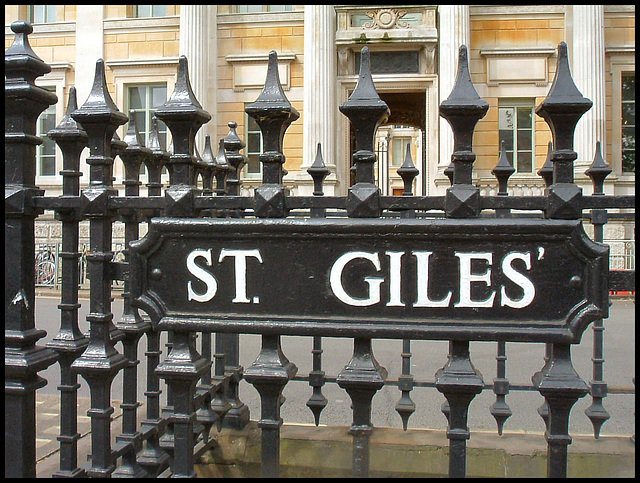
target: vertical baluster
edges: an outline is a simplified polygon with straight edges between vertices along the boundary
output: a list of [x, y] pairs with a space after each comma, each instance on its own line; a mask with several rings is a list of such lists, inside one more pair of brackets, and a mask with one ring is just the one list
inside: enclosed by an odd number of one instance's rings
[[542, 167], [538, 170], [537, 174], [542, 177], [545, 183], [545, 187], [548, 188], [553, 184], [553, 164], [551, 160], [553, 151], [553, 143], [551, 140], [548, 144], [548, 148], [547, 155], [545, 162]]
[[[156, 111], [156, 117], [167, 125], [172, 134], [174, 151], [169, 160], [170, 185], [165, 191], [165, 212], [168, 216], [183, 217], [196, 217], [197, 213], [194, 205], [195, 197], [199, 192], [195, 185], [197, 168], [194, 154], [195, 136], [200, 127], [211, 119], [211, 115], [205, 111], [195, 97], [190, 85], [187, 60], [185, 56], [180, 56], [175, 89], [170, 99]], [[172, 332], [171, 350], [164, 361], [156, 368], [156, 373], [166, 381], [169, 388], [173, 409], [169, 416], [173, 429], [173, 452], [172, 469], [174, 477], [189, 477], [196, 476], [193, 465], [194, 429], [196, 418], [193, 397], [197, 382], [211, 365], [211, 361], [201, 356], [195, 348], [195, 334], [174, 328]]]
[[483, 385], [482, 375], [473, 365], [469, 356], [469, 341], [450, 341], [450, 355], [448, 363], [436, 373], [436, 388], [444, 394], [449, 404], [449, 411], [447, 437], [450, 441], [449, 452], [449, 477], [464, 477], [466, 473], [466, 441], [470, 436], [467, 424], [468, 408], [473, 398], [482, 391]]
[[[548, 144], [547, 156], [545, 162], [537, 174], [542, 177], [545, 183], [545, 187], [548, 189], [553, 183], [553, 164], [551, 160], [553, 152], [553, 143], [551, 140]], [[545, 428], [548, 428], [548, 407], [546, 399], [537, 410], [538, 413], [545, 423]], [[545, 364], [549, 361], [551, 350], [551, 343], [545, 343], [545, 353], [544, 358]]]
[[[316, 157], [313, 164], [307, 169], [307, 171], [313, 179], [314, 187], [313, 196], [324, 196], [323, 185], [324, 179], [331, 173], [326, 166], [323, 159], [321, 147], [321, 143], [318, 143]], [[326, 210], [323, 208], [318, 208], [312, 207], [310, 212], [311, 218], [324, 218]]]
[[[554, 219], [579, 219], [582, 214], [582, 190], [574, 184], [573, 163], [577, 156], [573, 148], [575, 126], [583, 114], [591, 108], [592, 102], [581, 95], [571, 78], [566, 43], [561, 42], [558, 47], [558, 59], [555, 77], [547, 98], [536, 109], [536, 113], [546, 121], [552, 132], [554, 150], [551, 156], [553, 167], [553, 183], [544, 191], [547, 199], [546, 217]], [[566, 344], [553, 343], [549, 356], [549, 360], [542, 370], [534, 375], [532, 380], [539, 391], [545, 398], [548, 410], [546, 438], [548, 443], [548, 477], [566, 477], [567, 467], [567, 447], [571, 442], [568, 430], [569, 413], [574, 403], [588, 392], [588, 387], [576, 373], [571, 363], [570, 346]]]
[[222, 430], [224, 420], [226, 415], [232, 407], [227, 397], [229, 378], [225, 374], [225, 357], [223, 340], [220, 333], [217, 333], [215, 339], [215, 350], [213, 355], [214, 361], [214, 379], [215, 385], [213, 399], [211, 403], [211, 407], [217, 416], [216, 422], [218, 431]]
[[[137, 462], [150, 475], [155, 476], [168, 465], [169, 455], [160, 448], [159, 438], [160, 426], [160, 396], [162, 392], [160, 388], [160, 380], [155, 370], [159, 363], [161, 354], [160, 345], [160, 332], [153, 327], [147, 333], [147, 350], [145, 354], [147, 365], [147, 389], [144, 393], [146, 397], [146, 418], [141, 423], [144, 432], [149, 429], [154, 432], [145, 441], [144, 449], [138, 454]], [[162, 185], [161, 180], [162, 169], [167, 164], [169, 157], [159, 137], [157, 117], [153, 115], [152, 120], [148, 146], [152, 153], [143, 159], [148, 171], [148, 196], [161, 196]], [[147, 213], [147, 223], [151, 216]]]
[[353, 438], [352, 446], [353, 450], [353, 477], [368, 477], [370, 464], [369, 442], [373, 426], [371, 422], [371, 409], [372, 399], [376, 392], [383, 386], [387, 376], [387, 370], [378, 363], [373, 355], [371, 339], [357, 337], [354, 341], [354, 350], [352, 358], [337, 376], [336, 381], [340, 387], [346, 390], [352, 402], [353, 421], [349, 431]]
[[[210, 439], [210, 429], [217, 420], [217, 413], [211, 408], [211, 403], [214, 391], [214, 387], [211, 372], [211, 363], [208, 368], [204, 373], [197, 388], [198, 391], [203, 394], [203, 399], [200, 407], [196, 412], [197, 422], [202, 425], [203, 442], [209, 443]], [[201, 334], [201, 354], [203, 358], [212, 361], [212, 354], [211, 333], [205, 332]]]
[[207, 166], [203, 171], [203, 187], [202, 196], [209, 196], [213, 194], [213, 178], [217, 168], [215, 159], [212, 152], [210, 135], [205, 135], [205, 145], [203, 150], [202, 159], [203, 166]]
[[452, 128], [454, 139], [454, 151], [452, 155], [452, 162], [454, 166], [453, 183], [447, 190], [445, 198], [445, 211], [447, 217], [456, 218], [476, 218], [480, 212], [480, 189], [472, 184], [472, 170], [476, 156], [472, 150], [472, 142], [474, 129], [479, 120], [485, 116], [489, 107], [488, 103], [480, 98], [472, 83], [469, 69], [467, 47], [463, 44], [459, 49], [458, 67], [456, 80], [450, 96], [439, 105], [440, 116], [446, 119]]
[[[223, 421], [223, 426], [237, 429], [243, 429], [250, 420], [250, 412], [248, 406], [239, 399], [239, 383], [243, 377], [243, 368], [239, 363], [239, 334], [222, 333], [215, 336], [221, 339], [221, 347], [224, 354], [225, 368], [225, 374], [227, 375], [226, 398], [231, 405]], [[245, 157], [238, 152], [245, 147], [245, 143], [239, 138], [236, 131], [237, 123], [233, 121], [227, 123], [230, 129], [223, 141], [227, 161], [231, 168], [229, 176], [226, 183], [227, 195], [232, 196], [239, 196], [241, 185], [241, 171], [246, 162]], [[244, 214], [239, 210], [234, 210], [228, 214], [233, 217], [240, 217]]]
[[[77, 432], [77, 391], [79, 387], [77, 376], [71, 369], [71, 364], [86, 348], [88, 340], [81, 332], [78, 325], [78, 311], [79, 261], [81, 254], [78, 250], [79, 236], [79, 222], [82, 218], [81, 210], [76, 209], [58, 210], [56, 217], [62, 221], [62, 249], [59, 256], [62, 261], [62, 280], [61, 303], [57, 306], [61, 311], [61, 320], [59, 333], [46, 345], [58, 353], [60, 362], [61, 382], [58, 388], [61, 392], [60, 405], [60, 469], [53, 474], [57, 477], [75, 477], [84, 475], [84, 471], [77, 466], [77, 443], [79, 436]], [[57, 143], [63, 155], [63, 197], [80, 197], [80, 156], [87, 143], [88, 136], [69, 115], [77, 109], [76, 88], [71, 86], [65, 115], [57, 127], [46, 134]]]
[[224, 145], [226, 157], [231, 169], [229, 177], [227, 181], [227, 194], [231, 196], [240, 196], [241, 178], [240, 173], [246, 162], [245, 157], [238, 152], [244, 148], [245, 144], [238, 136], [236, 131], [237, 123], [231, 120], [228, 124], [230, 131], [224, 139]]
[[[498, 428], [498, 434], [502, 435], [505, 421], [513, 414], [505, 399], [509, 391], [509, 382], [506, 376], [506, 341], [498, 341], [496, 358], [497, 364], [497, 372], [495, 380], [494, 378], [493, 390], [496, 395], [496, 400], [490, 408], [490, 412], [496, 420]], [[493, 168], [492, 173], [497, 179], [499, 187], [498, 192], [498, 196], [508, 196], [508, 179], [515, 171], [506, 154], [506, 149], [504, 141], [502, 141], [499, 159], [497, 165]], [[496, 218], [511, 218], [510, 209], [496, 209]]]
[[222, 196], [226, 194], [227, 190], [226, 183], [231, 170], [230, 166], [226, 159], [224, 143], [224, 138], [219, 140], [219, 147], [218, 152], [215, 158], [215, 164], [216, 168], [214, 172], [214, 176], [216, 180], [216, 187], [215, 192], [217, 196]]
[[312, 388], [312, 394], [306, 404], [313, 413], [315, 425], [318, 426], [321, 412], [326, 406], [328, 402], [327, 398], [322, 393], [322, 387], [325, 382], [325, 373], [322, 369], [322, 336], [313, 336], [312, 363], [312, 370], [309, 374], [309, 384]]
[[[315, 425], [318, 426], [321, 413], [326, 406], [328, 401], [322, 393], [322, 387], [325, 382], [325, 374], [322, 370], [322, 336], [313, 336], [312, 363], [312, 370], [309, 374], [309, 384], [312, 388], [312, 394], [306, 404], [313, 413]], [[314, 183], [314, 187], [313, 196], [324, 196], [323, 185], [324, 180], [330, 173], [324, 162], [322, 154], [321, 143], [318, 143], [315, 161], [307, 170]], [[323, 208], [311, 207], [310, 214], [310, 218], [324, 218], [327, 211]]]
[[[396, 404], [395, 409], [400, 415], [403, 423], [403, 429], [407, 431], [409, 417], [414, 413], [416, 407], [410, 396], [413, 386], [414, 379], [411, 373], [411, 340], [405, 338], [402, 342], [402, 351], [401, 355], [402, 361], [402, 373], [398, 379], [398, 388], [401, 392], [401, 397]], [[403, 180], [404, 187], [403, 196], [412, 196], [413, 181], [420, 172], [415, 166], [412, 159], [410, 146], [407, 145], [404, 161], [402, 165], [397, 171]], [[415, 210], [402, 210], [401, 217], [407, 219], [414, 219], [416, 216]]]
[[73, 364], [72, 368], [82, 375], [89, 384], [91, 396], [91, 409], [87, 412], [91, 419], [91, 467], [88, 474], [93, 477], [109, 477], [115, 468], [111, 453], [111, 386], [114, 376], [127, 364], [127, 359], [114, 348], [110, 333], [113, 317], [111, 310], [111, 296], [112, 224], [113, 215], [109, 208], [109, 198], [118, 194], [113, 187], [111, 147], [111, 141], [116, 128], [127, 121], [127, 116], [118, 110], [108, 92], [106, 84], [104, 61], [100, 58], [96, 63], [96, 73], [94, 83], [88, 98], [81, 108], [70, 114], [79, 123], [89, 136], [90, 155], [87, 159], [90, 169], [90, 186], [81, 192], [86, 204], [85, 212], [90, 221], [90, 252], [87, 256], [87, 269], [90, 280], [90, 312], [86, 318], [90, 323], [90, 340], [87, 349]]
[[[131, 306], [131, 283], [128, 275], [124, 281], [123, 296], [124, 300], [122, 316], [116, 324], [116, 328], [124, 333], [123, 343], [125, 356], [129, 360], [123, 372], [123, 400], [121, 407], [123, 411], [122, 428], [122, 434], [116, 437], [116, 441], [130, 444], [130, 450], [123, 454], [121, 466], [114, 472], [114, 476], [143, 477], [148, 476], [146, 472], [136, 461], [136, 455], [141, 449], [141, 435], [138, 431], [137, 424], [137, 408], [141, 405], [137, 400], [138, 377], [137, 367], [139, 363], [138, 356], [138, 343], [143, 334], [150, 330], [150, 323], [143, 320], [138, 311]], [[130, 113], [128, 130], [123, 140], [127, 146], [120, 154], [125, 170], [123, 182], [125, 189], [125, 197], [138, 197], [140, 184], [139, 177], [140, 167], [147, 157], [151, 156], [151, 150], [143, 146], [135, 121], [135, 117]], [[125, 237], [125, 247], [123, 251], [126, 263], [130, 263], [129, 244], [139, 238], [139, 224], [141, 217], [138, 211], [133, 209], [127, 209], [120, 212], [124, 221]]]
[[547, 427], [545, 434], [548, 446], [547, 477], [552, 478], [565, 478], [567, 474], [567, 448], [572, 440], [569, 434], [569, 417], [571, 409], [577, 400], [588, 393], [588, 387], [575, 371], [571, 362], [570, 345], [553, 343], [549, 360], [542, 370], [531, 377], [534, 385], [545, 399], [547, 403], [549, 413]]
[[262, 335], [262, 347], [260, 353], [255, 361], [245, 372], [244, 376], [247, 381], [256, 387], [261, 399], [261, 418], [257, 425], [261, 428], [261, 435], [262, 441], [261, 446], [262, 462], [261, 473], [262, 477], [279, 477], [280, 443], [280, 429], [282, 422], [280, 411], [282, 391], [289, 380], [293, 378], [297, 372], [297, 367], [286, 358], [281, 349], [280, 335]]
[[[589, 382], [592, 404], [584, 411], [593, 424], [595, 439], [599, 438], [601, 426], [611, 417], [602, 404], [603, 399], [607, 394], [607, 384], [603, 380], [603, 368], [604, 362], [603, 341], [604, 324], [602, 319], [596, 319], [593, 324], [594, 337], [593, 342], [593, 379]], [[591, 165], [585, 172], [592, 180], [594, 190], [593, 196], [604, 196], [604, 179], [613, 171], [601, 156], [601, 142], [597, 141], [594, 159]], [[607, 209], [591, 209], [591, 222], [594, 228], [594, 241], [602, 243], [603, 239], [603, 228], [607, 221]]]
[[56, 353], [50, 349], [36, 345], [37, 341], [46, 335], [46, 331], [35, 328], [35, 219], [42, 211], [34, 208], [31, 198], [45, 194], [35, 184], [36, 162], [36, 146], [43, 141], [35, 135], [38, 116], [49, 106], [58, 102], [55, 95], [35, 85], [35, 78], [50, 72], [51, 68], [31, 50], [27, 36], [34, 31], [29, 23], [21, 21], [11, 23], [11, 29], [15, 34], [14, 42], [5, 53], [5, 318], [5, 477], [36, 477], [35, 453], [36, 445], [35, 410], [35, 391], [47, 384], [38, 374], [56, 361]]
[[355, 183], [349, 190], [347, 197], [347, 212], [349, 217], [379, 217], [381, 213], [380, 204], [380, 190], [375, 184], [374, 165], [376, 161], [376, 156], [374, 150], [374, 137], [377, 127], [387, 119], [390, 114], [388, 106], [379, 96], [375, 88], [371, 75], [369, 49], [365, 45], [361, 52], [361, 62], [358, 81], [354, 90], [347, 101], [338, 108], [351, 121], [355, 135], [355, 151], [352, 156], [355, 172]]

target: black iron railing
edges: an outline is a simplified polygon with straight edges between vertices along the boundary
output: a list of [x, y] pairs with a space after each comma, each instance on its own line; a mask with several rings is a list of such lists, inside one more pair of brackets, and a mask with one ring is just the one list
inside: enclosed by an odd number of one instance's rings
[[[402, 196], [383, 196], [375, 184], [373, 135], [390, 110], [378, 96], [370, 74], [368, 48], [362, 49], [358, 86], [340, 109], [353, 125], [357, 142], [353, 158], [355, 182], [346, 196], [323, 196], [323, 181], [327, 174], [320, 147], [309, 173], [315, 183], [313, 196], [289, 196], [283, 182], [285, 158], [281, 148], [286, 128], [300, 116], [284, 95], [277, 74], [277, 54], [271, 52], [264, 91], [246, 110], [259, 124], [264, 138], [263, 181], [252, 196], [240, 196], [241, 171], [246, 161], [233, 121], [228, 136], [213, 143], [208, 137], [201, 158], [195, 155], [195, 132], [212, 117], [198, 102], [190, 88], [186, 57], [180, 57], [175, 92], [155, 114], [172, 131], [173, 153], [168, 153], [158, 140], [155, 123], [149, 146], [144, 147], [133, 120], [118, 110], [107, 90], [103, 60], [97, 60], [94, 85], [86, 102], [78, 108], [73, 87], [70, 91], [66, 116], [49, 135], [63, 151], [63, 195], [51, 198], [35, 186], [35, 125], [39, 114], [58, 99], [33, 83], [51, 69], [29, 47], [30, 24], [20, 21], [12, 23], [16, 41], [5, 53], [5, 250], [5, 414], [5, 476], [35, 477], [35, 391], [47, 383], [37, 374], [56, 362], [60, 362], [60, 467], [55, 476], [157, 476], [169, 471], [173, 476], [193, 476], [196, 458], [215, 444], [212, 427], [244, 427], [250, 416], [237, 391], [242, 378], [255, 386], [261, 398], [262, 475], [278, 476], [279, 467], [282, 390], [291, 379], [308, 380], [313, 392], [307, 403], [317, 423], [327, 400], [321, 390], [326, 382], [336, 382], [352, 398], [353, 476], [368, 476], [371, 400], [384, 384], [396, 385], [402, 394], [396, 406], [405, 427], [418, 402], [410, 398], [415, 385], [432, 386], [444, 394], [450, 444], [450, 476], [465, 476], [468, 405], [481, 390], [493, 389], [497, 400], [490, 408], [500, 432], [511, 411], [505, 399], [511, 388], [506, 375], [506, 343], [512, 340], [547, 344], [546, 362], [526, 389], [539, 391], [547, 401], [539, 411], [547, 423], [548, 476], [566, 476], [569, 414], [574, 402], [590, 392], [594, 402], [587, 412], [596, 434], [609, 416], [601, 401], [608, 393], [602, 370], [602, 319], [609, 290], [634, 290], [634, 271], [620, 271], [607, 277], [607, 269], [588, 272], [596, 282], [586, 323], [594, 320], [594, 375], [588, 386], [572, 368], [570, 350], [586, 326], [571, 333], [544, 329], [487, 330], [462, 321], [460, 325], [408, 326], [405, 333], [382, 320], [359, 326], [335, 319], [329, 323], [279, 320], [268, 326], [256, 314], [254, 326], [241, 318], [172, 317], [150, 297], [148, 287], [167, 278], [163, 268], [147, 270], [149, 237], [139, 241], [139, 223], [152, 220], [154, 235], [174, 228], [199, 226], [198, 230], [260, 226], [271, 237], [280, 225], [295, 234], [313, 225], [319, 234], [326, 221], [338, 235], [358, 227], [381, 228], [389, 241], [398, 227], [408, 226], [409, 236], [420, 237], [415, 228], [429, 226], [419, 220], [445, 219], [456, 233], [478, 220], [508, 236], [512, 220], [521, 219], [510, 210], [528, 211], [530, 223], [512, 224], [522, 231], [538, 221], [564, 228], [586, 216], [595, 227], [595, 242], [602, 241], [602, 226], [613, 216], [609, 210], [634, 210], [635, 196], [605, 196], [602, 186], [610, 170], [598, 153], [587, 173], [594, 183], [594, 195], [584, 196], [573, 180], [573, 133], [576, 123], [592, 104], [575, 89], [568, 67], [566, 44], [559, 44], [556, 77], [548, 96], [535, 111], [552, 127], [553, 143], [547, 163], [539, 172], [548, 186], [543, 196], [507, 196], [507, 182], [513, 171], [503, 152], [494, 171], [499, 187], [497, 196], [483, 196], [471, 180], [475, 156], [471, 144], [475, 125], [486, 113], [489, 105], [477, 95], [469, 75], [466, 46], [460, 47], [458, 77], [450, 97], [439, 106], [454, 132], [454, 150], [448, 174], [452, 183], [444, 196], [413, 196], [411, 185], [417, 173], [409, 154], [398, 172], [406, 185]], [[36, 279], [34, 221], [45, 210], [53, 210], [62, 222], [60, 330], [46, 348], [36, 344], [46, 334], [35, 327], [34, 308]], [[411, 340], [420, 338], [450, 340], [449, 359], [431, 382], [416, 381], [411, 373]], [[81, 333], [78, 323], [79, 245], [78, 224], [90, 220], [90, 246], [86, 258], [90, 289], [89, 334]], [[88, 382], [91, 396], [91, 457], [88, 465], [79, 464], [76, 401], [80, 375]], [[327, 377], [322, 369], [322, 336], [350, 337], [354, 340], [353, 358], [336, 377]], [[313, 370], [307, 375], [297, 375], [297, 367], [282, 352], [280, 336], [313, 335]], [[373, 356], [373, 338], [402, 338], [402, 375], [392, 382]], [[486, 383], [470, 361], [469, 340], [497, 341], [497, 373], [492, 385]], [[238, 363], [238, 333], [261, 333], [262, 349], [254, 363], [246, 369]], [[122, 429], [112, 446], [112, 385], [117, 373], [123, 372]], [[111, 309], [112, 281], [124, 281], [124, 313], [115, 319]], [[118, 220], [125, 224], [123, 260], [116, 260], [112, 245], [112, 226]], [[124, 195], [120, 196], [111, 181], [116, 156], [125, 164]], [[80, 190], [80, 152], [88, 146], [89, 186]], [[149, 170], [148, 197], [139, 196], [139, 171], [143, 162]], [[137, 421], [138, 385], [145, 385], [146, 418]], [[601, 268], [607, 248], [590, 242], [593, 250]], [[159, 335], [167, 331], [169, 352], [163, 359]], [[136, 365], [145, 359], [148, 379], [140, 382]], [[163, 192], [160, 177], [163, 165], [169, 169], [170, 182]], [[130, 121], [122, 142], [115, 135], [116, 128]], [[166, 404], [161, 403], [161, 379], [167, 384]], [[401, 256], [392, 252], [389, 263], [399, 264]], [[388, 305], [404, 305], [398, 296]], [[443, 302], [426, 297], [425, 305]], [[201, 345], [197, 351], [195, 334], [200, 333]], [[142, 357], [140, 349], [145, 338], [147, 349]], [[276, 220], [292, 220], [288, 228]], [[205, 298], [199, 287], [193, 296]]]

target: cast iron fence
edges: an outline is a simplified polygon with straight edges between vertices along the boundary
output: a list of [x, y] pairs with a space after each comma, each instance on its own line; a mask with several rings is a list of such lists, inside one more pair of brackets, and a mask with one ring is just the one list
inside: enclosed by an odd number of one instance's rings
[[[447, 399], [450, 476], [465, 476], [468, 405], [477, 393], [490, 387], [497, 396], [491, 409], [500, 430], [508, 417], [505, 345], [508, 341], [547, 343], [544, 367], [532, 377], [533, 387], [546, 398], [540, 412], [547, 426], [548, 476], [566, 476], [569, 413], [576, 400], [590, 393], [594, 401], [588, 412], [596, 433], [609, 416], [602, 403], [608, 388], [602, 377], [602, 319], [607, 314], [609, 290], [634, 290], [633, 271], [608, 272], [608, 250], [582, 235], [580, 218], [589, 216], [598, 242], [610, 210], [633, 210], [635, 197], [603, 195], [603, 181], [611, 171], [598, 152], [587, 173], [593, 180], [595, 194], [585, 197], [573, 182], [573, 131], [578, 120], [591, 106], [574, 85], [569, 72], [566, 44], [559, 44], [556, 76], [549, 94], [536, 111], [551, 127], [555, 148], [539, 173], [548, 185], [544, 196], [507, 196], [507, 181], [513, 170], [503, 152], [493, 172], [499, 184], [498, 196], [482, 196], [471, 183], [474, 155], [470, 145], [474, 128], [489, 107], [476, 93], [469, 76], [466, 46], [460, 48], [457, 80], [450, 97], [440, 105], [440, 113], [452, 126], [455, 143], [449, 170], [451, 185], [445, 196], [414, 196], [410, 190], [417, 171], [409, 155], [398, 171], [405, 184], [404, 196], [382, 196], [374, 183], [373, 133], [389, 111], [375, 90], [370, 73], [368, 48], [363, 47], [358, 86], [340, 109], [351, 121], [356, 135], [355, 182], [347, 196], [323, 196], [323, 179], [328, 173], [320, 152], [308, 171], [314, 181], [314, 196], [289, 196], [284, 187], [282, 141], [287, 127], [300, 116], [286, 98], [278, 80], [276, 52], [270, 52], [266, 84], [259, 98], [245, 110], [260, 124], [264, 138], [263, 183], [252, 196], [240, 196], [240, 174], [245, 161], [234, 121], [214, 154], [208, 137], [201, 159], [194, 156], [194, 134], [212, 116], [200, 106], [190, 87], [185, 56], [180, 58], [175, 93], [155, 114], [172, 130], [173, 153], [166, 152], [155, 134], [145, 148], [134, 123], [118, 110], [107, 90], [103, 60], [97, 60], [94, 85], [86, 102], [78, 109], [73, 87], [63, 121], [47, 135], [56, 141], [63, 154], [63, 195], [49, 198], [35, 184], [36, 119], [57, 97], [34, 84], [34, 80], [51, 70], [29, 47], [30, 24], [20, 20], [11, 25], [16, 41], [5, 53], [5, 250], [5, 415], [5, 476], [35, 477], [35, 391], [47, 383], [37, 374], [57, 361], [60, 365], [60, 467], [54, 476], [195, 476], [194, 459], [215, 445], [212, 426], [244, 427], [249, 411], [237, 394], [242, 378], [255, 386], [261, 396], [262, 476], [278, 476], [282, 389], [297, 376], [297, 367], [281, 352], [280, 335], [313, 336], [313, 370], [307, 375], [313, 393], [307, 404], [317, 420], [327, 401], [321, 390], [327, 379], [322, 369], [322, 336], [354, 338], [354, 356], [334, 380], [352, 399], [353, 475], [368, 476], [371, 399], [386, 382], [387, 371], [374, 360], [372, 338], [403, 339], [402, 374], [395, 383], [402, 395], [396, 406], [405, 426], [416, 405], [410, 396], [415, 382], [410, 372], [411, 339], [449, 340], [449, 359], [432, 383]], [[554, 327], [534, 324], [495, 326], [481, 320], [403, 324], [403, 318], [380, 319], [375, 311], [355, 325], [344, 317], [263, 320], [260, 314], [197, 314], [191, 317], [168, 310], [149, 287], [177, 286], [184, 280], [171, 271], [177, 260], [163, 256], [160, 269], [148, 248], [155, 241], [215, 233], [243, 237], [252, 230], [276, 247], [278, 236], [324, 237], [328, 247], [337, 238], [364, 233], [369, 240], [383, 239], [392, 248], [396, 234], [419, 240], [424, 231], [454, 243], [470, 234], [471, 242], [485, 243], [485, 231], [496, 231], [488, 246], [510, 236], [534, 237], [538, 225], [544, 238], [566, 242], [586, 250], [586, 281], [574, 276], [568, 285], [583, 287], [589, 305], [579, 306], [578, 327]], [[35, 344], [46, 334], [35, 327], [35, 259], [34, 220], [45, 210], [53, 210], [62, 224], [60, 330], [44, 348]], [[90, 287], [89, 334], [83, 334], [78, 327], [79, 244], [78, 223], [90, 220], [90, 246], [86, 256]], [[91, 455], [89, 465], [79, 466], [77, 420], [78, 374], [88, 382], [91, 396]], [[570, 349], [591, 320], [595, 331], [593, 380], [588, 386], [572, 368]], [[487, 386], [469, 357], [469, 340], [497, 341], [497, 378]], [[261, 333], [263, 350], [247, 370], [238, 364], [238, 333]], [[112, 382], [123, 371], [122, 431], [112, 446]], [[111, 229], [117, 219], [125, 224], [124, 260], [114, 260]], [[124, 282], [124, 314], [115, 321], [111, 308], [113, 280]], [[125, 165], [124, 197], [113, 188], [112, 167], [117, 155]], [[89, 146], [89, 187], [80, 190], [79, 153]], [[139, 422], [137, 393], [140, 382], [146, 385], [146, 416]], [[139, 196], [141, 162], [149, 169], [148, 197]], [[204, 295], [202, 284], [192, 290], [195, 300], [216, 292], [210, 277]], [[169, 354], [161, 361], [160, 332], [167, 331]], [[161, 167], [168, 166], [171, 181], [162, 194]], [[149, 235], [138, 241], [141, 221], [151, 221]], [[137, 364], [146, 361], [147, 381], [138, 381]], [[401, 255], [386, 250], [394, 269], [399, 270]], [[167, 383], [167, 403], [161, 407], [160, 378]], [[128, 132], [121, 142], [114, 131], [129, 120]], [[523, 299], [504, 293], [507, 304], [524, 305]], [[235, 261], [257, 258], [260, 253], [247, 250]], [[533, 213], [528, 219], [511, 214], [511, 209]], [[359, 305], [363, 301], [342, 291], [340, 296]], [[143, 337], [148, 342], [144, 359], [138, 353]], [[236, 279], [236, 299], [247, 297]], [[400, 290], [396, 279], [389, 282], [391, 292]], [[420, 252], [421, 261], [429, 263], [429, 252]], [[443, 302], [423, 296], [425, 305]], [[198, 331], [202, 342], [198, 352], [194, 341]], [[398, 294], [388, 305], [403, 305]], [[374, 254], [365, 254], [372, 263], [380, 263]]]

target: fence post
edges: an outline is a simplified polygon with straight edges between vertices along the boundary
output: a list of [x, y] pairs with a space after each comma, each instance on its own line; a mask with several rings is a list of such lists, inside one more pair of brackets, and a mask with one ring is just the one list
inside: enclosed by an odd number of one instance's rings
[[[77, 391], [79, 387], [77, 376], [71, 369], [71, 364], [85, 349], [89, 341], [80, 330], [78, 324], [78, 316], [79, 262], [81, 254], [79, 250], [79, 222], [83, 217], [82, 209], [57, 210], [56, 217], [62, 221], [62, 249], [59, 256], [62, 261], [62, 280], [61, 303], [58, 307], [61, 311], [60, 329], [56, 337], [46, 345], [59, 353], [61, 374], [60, 426], [60, 468], [55, 476], [77, 476], [84, 475], [84, 470], [78, 468], [77, 447]], [[69, 93], [69, 100], [66, 113], [59, 125], [46, 134], [55, 141], [63, 153], [63, 196], [80, 197], [80, 154], [87, 145], [88, 136], [71, 117], [71, 113], [77, 109], [76, 89], [72, 86]]]
[[87, 257], [88, 271], [90, 275], [90, 312], [86, 319], [90, 322], [90, 341], [86, 351], [72, 364], [72, 368], [82, 375], [88, 382], [91, 394], [91, 409], [87, 412], [91, 418], [91, 450], [92, 458], [89, 476], [109, 477], [115, 468], [111, 453], [111, 416], [113, 409], [110, 404], [111, 386], [114, 377], [127, 362], [126, 358], [114, 348], [110, 332], [112, 324], [111, 297], [112, 223], [113, 214], [109, 211], [109, 198], [118, 194], [112, 184], [113, 160], [111, 146], [113, 135], [118, 126], [126, 122], [128, 117], [117, 109], [107, 90], [104, 61], [100, 58], [96, 63], [96, 73], [93, 86], [88, 98], [82, 107], [72, 113], [73, 119], [80, 123], [89, 136], [90, 155], [87, 159], [90, 169], [90, 186], [81, 192], [86, 204], [85, 212], [90, 221], [90, 253]]
[[478, 121], [485, 116], [489, 106], [487, 102], [480, 98], [472, 83], [469, 69], [467, 47], [463, 44], [459, 49], [458, 69], [455, 83], [451, 93], [447, 99], [440, 104], [439, 108], [440, 116], [446, 119], [452, 128], [454, 139], [454, 151], [452, 155], [453, 172], [452, 179], [452, 186], [447, 189], [445, 200], [445, 212], [447, 217], [458, 218], [476, 218], [480, 212], [480, 191], [478, 187], [472, 185], [472, 170], [476, 156], [472, 150], [473, 132]]
[[[181, 56], [179, 61], [177, 81], [171, 98], [160, 108], [156, 111], [156, 117], [167, 125], [172, 134], [174, 149], [169, 161], [170, 185], [165, 191], [166, 215], [180, 217], [192, 217], [196, 215], [194, 207], [195, 196], [198, 191], [195, 186], [196, 172], [196, 159], [193, 154], [195, 136], [199, 128], [211, 119], [210, 114], [204, 110], [195, 97], [189, 81], [187, 57]], [[204, 358], [195, 349], [195, 334], [186, 330], [174, 329], [171, 351], [166, 358], [156, 369], [156, 373], [165, 380], [171, 393], [173, 408], [169, 421], [173, 428], [173, 452], [172, 469], [174, 477], [195, 477], [193, 450], [195, 441], [194, 428], [196, 417], [193, 399], [197, 382], [211, 365], [211, 361]]]
[[380, 204], [380, 189], [375, 185], [374, 164], [376, 160], [374, 149], [374, 137], [377, 127], [389, 117], [390, 111], [387, 104], [380, 98], [375, 88], [371, 75], [369, 49], [365, 45], [361, 52], [361, 63], [358, 81], [354, 90], [348, 100], [338, 108], [350, 121], [355, 133], [355, 151], [352, 156], [355, 173], [355, 183], [349, 190], [347, 197], [347, 211], [349, 217], [379, 217], [381, 213]]
[[[546, 121], [552, 132], [554, 150], [551, 154], [550, 160], [553, 164], [553, 183], [544, 191], [547, 199], [546, 217], [554, 219], [579, 219], [582, 214], [582, 190], [574, 184], [573, 161], [578, 157], [573, 148], [575, 127], [581, 116], [593, 105], [589, 99], [584, 98], [575, 85], [570, 72], [566, 42], [561, 42], [558, 46], [558, 59], [555, 77], [547, 98], [536, 109], [536, 113]], [[570, 346], [566, 344], [554, 343], [551, 347], [548, 360], [543, 369], [532, 377], [533, 384], [544, 397], [547, 404], [546, 431], [545, 435], [548, 443], [548, 477], [566, 477], [567, 467], [567, 447], [571, 442], [568, 429], [570, 410], [577, 400], [588, 393], [588, 387], [575, 371], [571, 363]]]
[[44, 195], [35, 185], [36, 163], [36, 146], [43, 142], [35, 135], [38, 116], [49, 106], [58, 102], [55, 95], [35, 85], [35, 79], [52, 70], [32, 51], [27, 36], [34, 31], [29, 22], [15, 21], [10, 26], [15, 35], [14, 43], [5, 52], [5, 284], [5, 477], [36, 477], [36, 415], [35, 391], [47, 384], [38, 374], [57, 360], [56, 352], [36, 344], [47, 332], [35, 328], [35, 218], [42, 212], [33, 206], [33, 197]]

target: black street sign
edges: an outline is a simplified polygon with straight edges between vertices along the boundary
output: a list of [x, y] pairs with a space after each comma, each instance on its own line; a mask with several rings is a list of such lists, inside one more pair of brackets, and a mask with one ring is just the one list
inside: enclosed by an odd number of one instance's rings
[[479, 340], [578, 341], [588, 322], [608, 315], [608, 247], [590, 241], [578, 220], [466, 220], [302, 219], [153, 219], [147, 237], [131, 246], [132, 304], [141, 308], [163, 327], [207, 331], [267, 333], [328, 333], [352, 337], [357, 331], [370, 330], [373, 337], [454, 339], [460, 337]]

